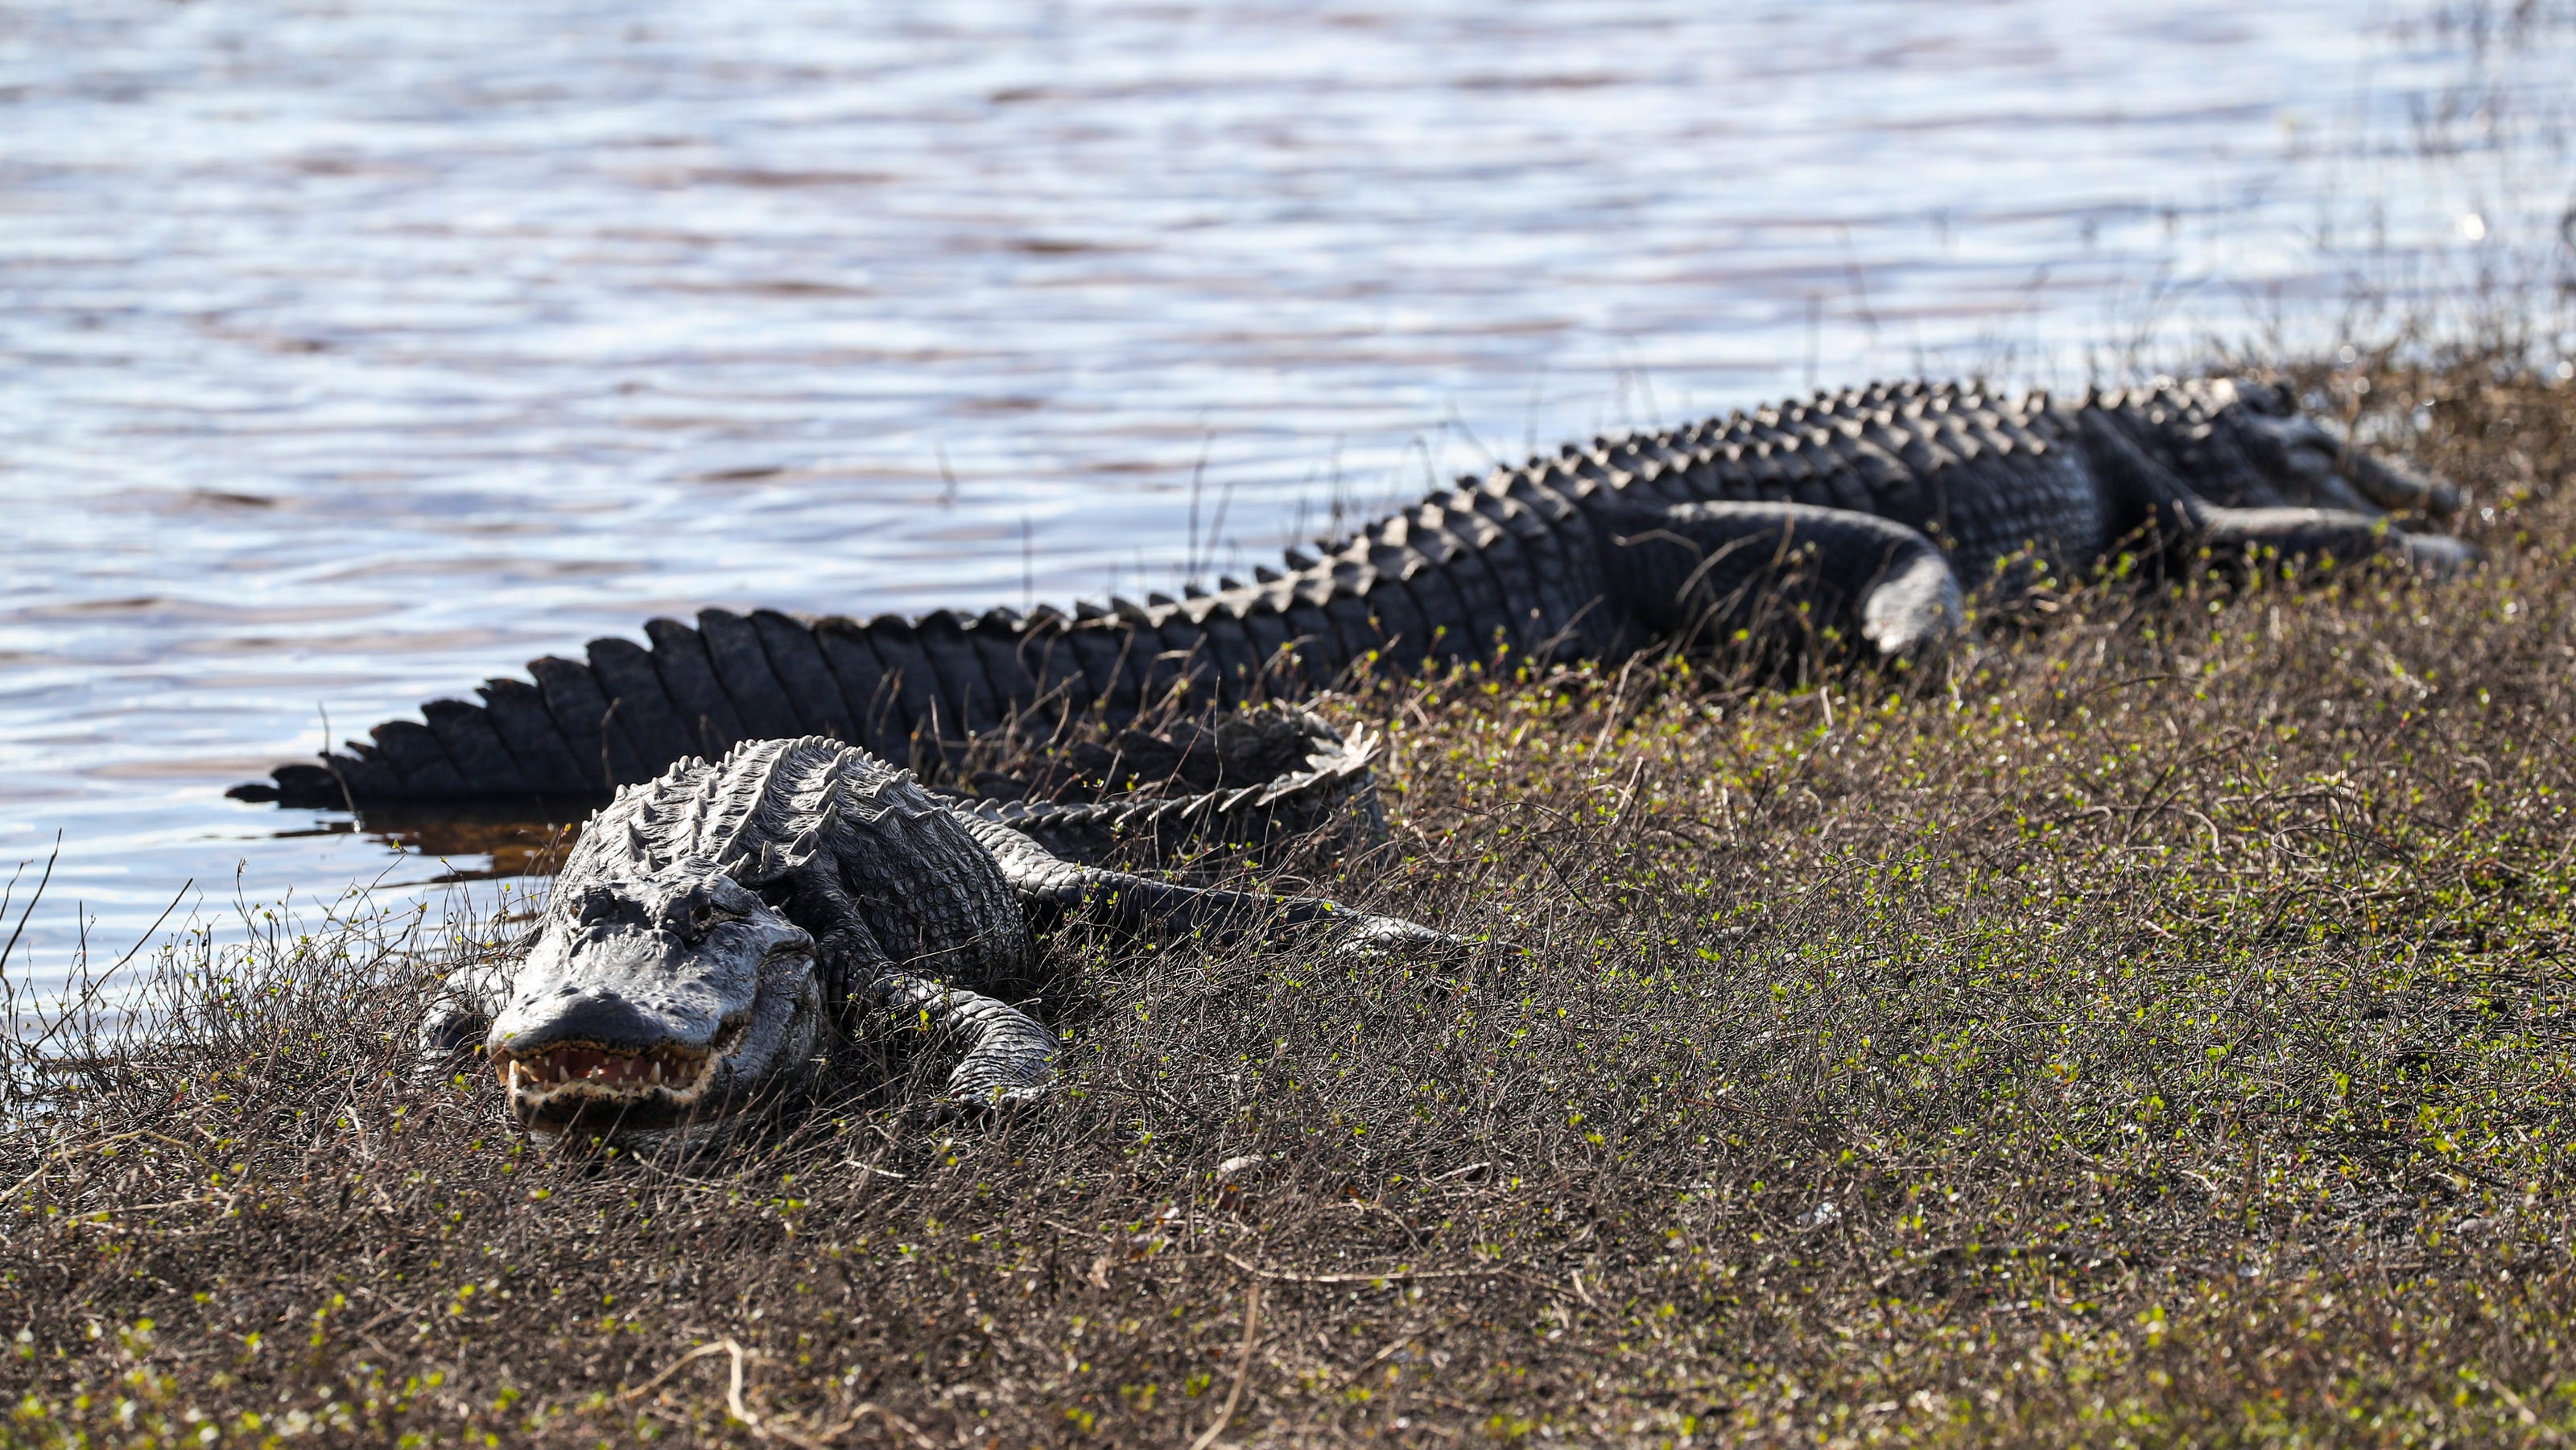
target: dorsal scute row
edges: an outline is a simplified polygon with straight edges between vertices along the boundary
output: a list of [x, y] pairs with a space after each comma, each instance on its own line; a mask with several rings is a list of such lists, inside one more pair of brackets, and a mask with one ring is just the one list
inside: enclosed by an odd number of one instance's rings
[[808, 737], [743, 742], [713, 765], [698, 757], [683, 758], [654, 780], [632, 788], [592, 817], [585, 841], [609, 836], [640, 869], [655, 873], [677, 867], [730, 869], [759, 862], [764, 851], [809, 843], [839, 818], [842, 791], [849, 787], [874, 800], [900, 784], [908, 775], [843, 742]]
[[[1181, 688], [1215, 705], [1326, 686], [1371, 656], [1395, 669], [1490, 658], [1494, 641], [1575, 653], [1636, 647], [1608, 618], [1594, 520], [1606, 503], [1778, 501], [1858, 510], [1958, 539], [2031, 532], [2031, 518], [2075, 507], [2085, 408], [2108, 409], [2153, 452], [2186, 449], [2240, 398], [2268, 414], [2287, 410], [2289, 398], [2268, 386], [2162, 380], [2054, 405], [2044, 393], [2008, 398], [1981, 385], [1903, 380], [1845, 389], [1584, 444], [1473, 477], [1321, 545], [1285, 550], [1284, 569], [1070, 607], [812, 619], [763, 609], [648, 622], [648, 641], [594, 640], [586, 661], [549, 658], [530, 664], [531, 681], [491, 681], [483, 705], [434, 701], [421, 722], [387, 721], [374, 742], [279, 778], [280, 794], [310, 804], [490, 794], [589, 792], [651, 780], [663, 761], [721, 756], [738, 741], [824, 735], [864, 742], [885, 757], [931, 772], [963, 763], [967, 741], [1029, 712], [1066, 718], [1095, 710], [1119, 725]], [[680, 825], [647, 811], [637, 828], [680, 833]], [[2080, 547], [2088, 525], [2047, 529]], [[681, 834], [718, 830], [712, 817]]]
[[1535, 456], [1518, 469], [1500, 469], [1482, 481], [1490, 492], [1507, 493], [1515, 477], [1544, 485], [1560, 472], [1598, 478], [1640, 475], [1653, 479], [1659, 471], [1803, 454], [1807, 450], [1842, 452], [1842, 443], [1866, 440], [1885, 444], [1880, 435], [1953, 434], [1971, 439], [1973, 449], [2009, 452], [2020, 447], [2045, 447], [2046, 439], [2026, 429], [2031, 412], [2048, 407], [2044, 393], [2021, 400], [2002, 399], [1976, 384], [1902, 381], [1817, 393], [1813, 398], [1715, 416], [1668, 430], [1596, 437], [1589, 446], [1569, 442], [1556, 456]]
[[[1925, 473], [1990, 454], [2043, 453], [2053, 445], [2048, 427], [2033, 427], [2033, 410], [2048, 407], [2044, 394], [2020, 401], [1999, 399], [1977, 385], [1903, 382], [1819, 393], [1808, 400], [1714, 417], [1665, 431], [1595, 439], [1589, 449], [1570, 444], [1555, 458], [1540, 457], [1517, 469], [1503, 469], [1483, 480], [1486, 493], [1523, 499], [1552, 490], [1556, 479], [1599, 481], [1620, 492], [1640, 485], [1649, 498], [1782, 498], [1866, 508], [1868, 497], [1917, 484]], [[1834, 481], [1857, 473], [1858, 487]]]

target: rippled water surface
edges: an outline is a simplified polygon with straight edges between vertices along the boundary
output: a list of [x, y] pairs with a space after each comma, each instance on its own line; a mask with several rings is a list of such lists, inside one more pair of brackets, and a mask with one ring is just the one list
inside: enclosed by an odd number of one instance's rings
[[1266, 558], [1283, 541], [1497, 455], [1878, 374], [1975, 372], [2062, 385], [2181, 355], [2205, 334], [2331, 347], [2356, 295], [2423, 312], [2464, 296], [2541, 297], [2567, 268], [2569, 22], [2546, 5], [2513, 30], [2463, 8], [2300, 0], [1756, 3], [1015, 4], [273, 3], [0, 3], [0, 490], [9, 560], [0, 588], [0, 866], [63, 848], [18, 960], [59, 973], [81, 933], [120, 953], [192, 878], [215, 899], [331, 896], [356, 878], [415, 884], [442, 871], [325, 817], [226, 802], [221, 788], [341, 733], [595, 635], [710, 603], [853, 613], [1140, 590]]

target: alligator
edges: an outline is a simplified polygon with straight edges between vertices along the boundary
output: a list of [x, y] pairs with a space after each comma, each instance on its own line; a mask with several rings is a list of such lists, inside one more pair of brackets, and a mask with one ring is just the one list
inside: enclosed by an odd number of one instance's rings
[[1038, 970], [1041, 935], [1086, 926], [1114, 940], [1187, 933], [1351, 953], [1412, 952], [1452, 941], [1413, 922], [1359, 912], [1322, 899], [1191, 886], [1069, 861], [1012, 826], [1002, 805], [969, 811], [933, 798], [911, 773], [839, 740], [808, 736], [741, 743], [716, 763], [685, 757], [652, 781], [628, 786], [590, 820], [568, 857], [524, 953], [492, 974], [456, 980], [423, 1029], [425, 1055], [443, 1070], [479, 1043], [504, 1087], [515, 1122], [545, 1145], [606, 1143], [648, 1152], [710, 1148], [809, 1086], [836, 1046], [887, 1032], [928, 1031], [962, 1047], [935, 1109], [950, 1116], [1034, 1103], [1050, 1091], [1056, 1035], [994, 993]]
[[2458, 490], [2356, 445], [2335, 423], [2303, 415], [2286, 386], [2204, 378], [2055, 400], [2041, 391], [2010, 398], [1976, 385], [1883, 384], [1580, 447], [1473, 478], [1249, 581], [1062, 610], [807, 619], [767, 610], [648, 622], [649, 647], [613, 637], [591, 642], [584, 661], [550, 657], [481, 687], [482, 704], [440, 699], [313, 764], [290, 764], [233, 794], [306, 806], [605, 791], [746, 740], [814, 734], [859, 744], [932, 776], [958, 765], [970, 741], [1012, 723], [1129, 720], [1176, 695], [1218, 706], [1325, 690], [1355, 671], [1625, 658], [1642, 650], [1743, 636], [1898, 658], [1917, 656], [1961, 632], [1969, 593], [2008, 601], [2043, 577], [2080, 575], [2128, 556], [2156, 566], [2280, 557], [2391, 557], [2446, 571], [2478, 557], [2462, 540], [2392, 527], [2392, 515], [2457, 513]]

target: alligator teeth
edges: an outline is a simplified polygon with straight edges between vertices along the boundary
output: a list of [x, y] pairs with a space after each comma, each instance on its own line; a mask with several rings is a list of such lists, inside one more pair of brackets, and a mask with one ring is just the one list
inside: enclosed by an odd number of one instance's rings
[[522, 1055], [510, 1055], [495, 1064], [505, 1085], [514, 1092], [544, 1092], [563, 1087], [617, 1091], [663, 1090], [685, 1094], [694, 1090], [719, 1054], [668, 1044], [642, 1052], [577, 1043], [560, 1044]]

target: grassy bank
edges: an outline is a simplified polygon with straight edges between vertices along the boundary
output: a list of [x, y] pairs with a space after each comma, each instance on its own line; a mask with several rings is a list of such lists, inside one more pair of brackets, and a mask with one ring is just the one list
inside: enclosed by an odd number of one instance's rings
[[2422, 428], [2413, 451], [2478, 492], [2497, 568], [2441, 584], [2358, 570], [2308, 590], [2069, 591], [1939, 670], [1765, 691], [1672, 667], [1411, 689], [1335, 706], [1391, 725], [1396, 851], [1330, 885], [1351, 899], [1520, 943], [1461, 975], [1182, 952], [1119, 960], [1077, 950], [1049, 1010], [1075, 1030], [1062, 1104], [992, 1132], [907, 1128], [883, 1109], [890, 1090], [854, 1079], [764, 1149], [683, 1165], [564, 1165], [514, 1142], [483, 1085], [414, 1082], [404, 1048], [424, 973], [490, 946], [283, 934], [247, 960], [166, 963], [156, 1038], [0, 1126], [0, 1354], [15, 1401], [4, 1437], [32, 1444], [321, 1441], [1017, 1444], [1032, 1441], [1600, 1441], [2557, 1443], [2576, 1432], [2576, 962], [2576, 522], [2567, 493], [2576, 387], [2470, 361], [2317, 377], [2358, 411]]

